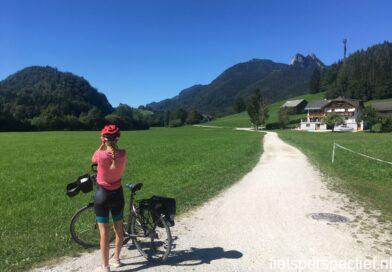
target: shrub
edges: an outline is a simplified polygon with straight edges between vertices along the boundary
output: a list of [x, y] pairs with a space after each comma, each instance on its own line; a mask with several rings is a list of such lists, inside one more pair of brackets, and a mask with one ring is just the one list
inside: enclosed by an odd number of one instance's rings
[[181, 119], [174, 119], [176, 120], [171, 120], [169, 124], [170, 127], [179, 127], [183, 125], [183, 121], [182, 123]]
[[365, 107], [360, 114], [357, 119], [357, 122], [364, 121], [366, 125], [366, 126], [371, 127], [375, 124], [380, 122], [380, 117], [377, 113], [374, 108], [370, 107]]
[[272, 123], [267, 123], [266, 126], [266, 130], [272, 130], [281, 128], [280, 124], [276, 122]]
[[382, 132], [392, 132], [392, 116], [387, 116], [382, 118]]
[[335, 125], [339, 125], [344, 123], [344, 121], [343, 117], [335, 113], [331, 113], [330, 115], [329, 113], [325, 119], [325, 123], [326, 123], [328, 127], [334, 127]]
[[371, 126], [371, 130], [372, 132], [376, 132], [377, 133], [382, 132], [382, 125], [381, 123], [377, 123]]
[[196, 124], [200, 123], [203, 117], [202, 116], [198, 111], [194, 110], [190, 112], [187, 118], [187, 123], [190, 124]]

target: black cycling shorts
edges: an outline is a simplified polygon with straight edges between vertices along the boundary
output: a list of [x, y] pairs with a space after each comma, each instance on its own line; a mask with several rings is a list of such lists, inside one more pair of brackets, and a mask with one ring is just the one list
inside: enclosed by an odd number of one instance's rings
[[96, 217], [98, 223], [109, 223], [109, 210], [111, 213], [113, 221], [118, 221], [123, 219], [124, 200], [124, 196], [122, 186], [118, 189], [114, 190], [108, 190], [98, 185], [98, 189], [94, 195], [94, 206]]

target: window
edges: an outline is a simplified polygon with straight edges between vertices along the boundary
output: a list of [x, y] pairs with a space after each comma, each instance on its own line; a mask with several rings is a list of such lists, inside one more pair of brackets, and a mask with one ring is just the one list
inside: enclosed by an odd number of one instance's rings
[[306, 124], [306, 127], [310, 127], [310, 124]]

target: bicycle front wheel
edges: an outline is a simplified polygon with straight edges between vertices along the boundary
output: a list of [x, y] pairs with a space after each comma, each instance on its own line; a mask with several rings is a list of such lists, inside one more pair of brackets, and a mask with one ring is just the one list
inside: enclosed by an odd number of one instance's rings
[[144, 257], [149, 261], [156, 262], [165, 261], [170, 253], [172, 246], [172, 238], [170, 229], [168, 224], [164, 218], [154, 213], [150, 210], [146, 210], [140, 214], [131, 217], [130, 224], [131, 232], [133, 236], [132, 240], [139, 252]]
[[[98, 225], [96, 221], [94, 208], [93, 205], [88, 205], [78, 210], [74, 215], [71, 220], [70, 229], [71, 236], [74, 241], [80, 245], [87, 248], [95, 247], [99, 247], [99, 241], [100, 237]], [[109, 225], [109, 240], [110, 242], [114, 240], [114, 233], [111, 227]]]

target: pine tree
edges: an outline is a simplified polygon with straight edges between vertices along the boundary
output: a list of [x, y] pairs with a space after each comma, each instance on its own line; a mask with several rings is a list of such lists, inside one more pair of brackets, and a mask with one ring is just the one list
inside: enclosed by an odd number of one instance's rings
[[246, 104], [244, 99], [240, 96], [235, 99], [233, 107], [235, 112], [238, 113], [239, 113], [245, 110], [246, 108]]
[[250, 99], [248, 103], [246, 108], [252, 124], [258, 130], [259, 126], [265, 124], [269, 116], [268, 112], [268, 108], [266, 103], [261, 94], [260, 90], [256, 89]]
[[289, 122], [290, 121], [289, 119], [288, 110], [285, 108], [280, 108], [278, 116], [278, 121], [279, 125], [281, 128], [285, 128]]
[[309, 83], [309, 87], [310, 93], [316, 93], [320, 92], [320, 84], [321, 76], [320, 72], [318, 68], [315, 68], [310, 78]]

